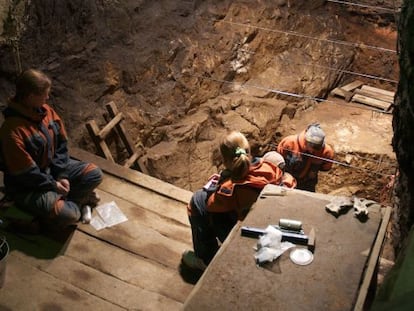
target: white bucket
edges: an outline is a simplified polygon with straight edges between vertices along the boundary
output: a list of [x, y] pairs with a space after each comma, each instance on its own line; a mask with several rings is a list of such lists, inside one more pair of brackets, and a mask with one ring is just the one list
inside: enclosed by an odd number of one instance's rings
[[5, 282], [6, 271], [6, 267], [7, 257], [9, 253], [9, 246], [5, 238], [6, 237], [0, 237], [0, 288], [2, 288]]

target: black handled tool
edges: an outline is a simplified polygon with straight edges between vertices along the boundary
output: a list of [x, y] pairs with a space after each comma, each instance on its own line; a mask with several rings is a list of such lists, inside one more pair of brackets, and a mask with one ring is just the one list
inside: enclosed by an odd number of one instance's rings
[[[282, 232], [282, 241], [287, 241], [296, 244], [307, 245], [308, 249], [313, 252], [315, 247], [315, 232], [313, 228], [310, 232], [309, 236], [299, 232], [297, 233], [293, 231], [289, 230], [280, 229], [278, 226], [274, 226]], [[257, 228], [256, 227], [242, 226], [241, 229], [241, 235], [246, 237], [257, 238], [265, 234], [265, 229]]]

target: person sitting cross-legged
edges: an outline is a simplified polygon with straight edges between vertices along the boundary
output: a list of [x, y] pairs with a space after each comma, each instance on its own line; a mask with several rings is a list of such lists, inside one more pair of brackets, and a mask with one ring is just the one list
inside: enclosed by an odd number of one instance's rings
[[47, 104], [52, 84], [50, 79], [43, 72], [32, 69], [28, 69], [20, 74], [16, 81], [16, 92], [14, 97], [9, 100], [8, 105], [3, 112], [5, 120], [0, 129], [0, 153], [6, 193], [15, 203], [17, 207], [30, 214], [42, 223], [60, 227], [64, 227], [76, 223], [81, 219], [83, 207], [87, 205], [96, 205], [99, 199], [93, 190], [101, 183], [103, 176], [102, 171], [95, 164], [78, 161], [69, 158], [68, 145], [68, 139], [63, 121], [53, 108]]

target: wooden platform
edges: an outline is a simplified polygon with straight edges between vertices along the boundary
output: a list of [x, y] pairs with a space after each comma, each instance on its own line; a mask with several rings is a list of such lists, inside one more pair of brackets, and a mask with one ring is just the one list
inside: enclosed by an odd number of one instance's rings
[[185, 249], [191, 248], [191, 233], [186, 212], [186, 205], [192, 193], [133, 170], [121, 166], [78, 149], [72, 149], [72, 157], [97, 163], [104, 171], [104, 180], [97, 191], [101, 198], [101, 203], [114, 201], [129, 220], [110, 228], [97, 231], [90, 225], [81, 224], [64, 238], [55, 236], [33, 235], [11, 233], [2, 229], [0, 234], [6, 237], [11, 250], [7, 259], [7, 264], [5, 284], [0, 290], [0, 310], [180, 310], [194, 285], [182, 278], [179, 267], [182, 253]]
[[[325, 205], [330, 202], [329, 197], [302, 191], [294, 190], [289, 192], [284, 196], [270, 195], [259, 198], [244, 221], [235, 227], [209, 266], [184, 305], [184, 310], [336, 310], [362, 310], [384, 236], [390, 213], [390, 207], [384, 218], [378, 205], [370, 211], [368, 221], [362, 222], [354, 217], [352, 210], [337, 218], [325, 211]], [[316, 245], [313, 262], [305, 266], [295, 265], [289, 258], [289, 250], [276, 260], [262, 267], [256, 265], [254, 257], [257, 239], [241, 236], [241, 226], [264, 228], [271, 224], [277, 224], [280, 218], [301, 220], [306, 235], [313, 227], [316, 232]], [[272, 193], [268, 187], [277, 187], [269, 184], [262, 192]]]

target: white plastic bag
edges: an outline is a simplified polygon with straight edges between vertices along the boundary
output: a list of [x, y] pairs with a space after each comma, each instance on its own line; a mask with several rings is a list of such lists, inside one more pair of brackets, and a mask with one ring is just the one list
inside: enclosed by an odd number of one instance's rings
[[265, 234], [260, 237], [257, 246], [257, 250], [255, 255], [254, 255], [256, 262], [260, 264], [266, 262], [271, 262], [276, 259], [281, 255], [287, 250], [295, 246], [295, 244], [288, 242], [282, 242], [282, 232], [274, 227], [269, 225], [265, 230]]
[[100, 230], [104, 228], [113, 226], [128, 220], [126, 216], [122, 212], [114, 201], [100, 205], [96, 209], [97, 215], [93, 217], [90, 223], [96, 230]]

